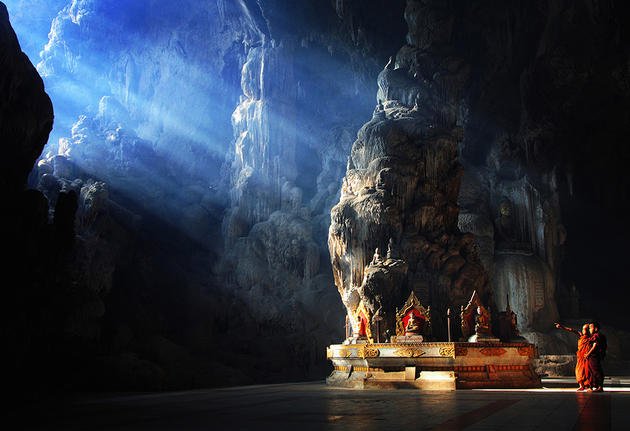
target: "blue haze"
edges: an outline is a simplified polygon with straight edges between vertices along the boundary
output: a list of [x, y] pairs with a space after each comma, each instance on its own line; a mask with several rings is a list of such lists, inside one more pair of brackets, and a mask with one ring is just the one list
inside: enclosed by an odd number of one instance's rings
[[[220, 224], [221, 215], [216, 210], [230, 204], [226, 195], [239, 173], [234, 169], [235, 141], [233, 111], [245, 99], [241, 70], [252, 47], [281, 43], [273, 40], [270, 27], [253, 0], [6, 0], [10, 18], [25, 51], [42, 76], [55, 109], [55, 125], [42, 159], [52, 159], [57, 153], [69, 157], [75, 167], [63, 175], [104, 181], [119, 194], [113, 199], [124, 200], [179, 226], [193, 236], [206, 243], [208, 224]], [[293, 137], [294, 142], [274, 142], [286, 159], [279, 160], [278, 178], [289, 177], [304, 191], [304, 204], [326, 218], [345, 166], [349, 145], [359, 125], [368, 118], [374, 106], [375, 82], [362, 80], [376, 63], [367, 57], [359, 74], [348, 60], [348, 55], [333, 42], [311, 38], [307, 30], [283, 16], [276, 16], [273, 29], [275, 39], [287, 38], [298, 41], [275, 61], [292, 63], [287, 69], [280, 63], [264, 65], [265, 82], [286, 95], [269, 103], [289, 103], [293, 107], [289, 118], [271, 114], [263, 127]], [[258, 148], [269, 148], [265, 142], [252, 145], [249, 155], [255, 166], [263, 166], [268, 155], [256, 152]], [[344, 135], [344, 145], [335, 142], [338, 135]], [[291, 76], [284, 76], [281, 70], [293, 70]], [[295, 148], [285, 152], [285, 144]], [[294, 39], [298, 31], [305, 34]]]

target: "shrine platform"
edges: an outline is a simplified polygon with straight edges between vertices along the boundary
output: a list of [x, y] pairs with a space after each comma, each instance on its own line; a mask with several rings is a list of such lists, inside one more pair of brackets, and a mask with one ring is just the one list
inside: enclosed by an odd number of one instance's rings
[[339, 387], [367, 389], [374, 388], [392, 389], [397, 388], [415, 388], [425, 390], [433, 390], [523, 388], [542, 388], [540, 377], [534, 372], [533, 359], [537, 357], [537, 350], [535, 345], [525, 342], [422, 342], [418, 343], [375, 343], [330, 345], [327, 349], [327, 358], [333, 362], [334, 370], [326, 380], [328, 385]]

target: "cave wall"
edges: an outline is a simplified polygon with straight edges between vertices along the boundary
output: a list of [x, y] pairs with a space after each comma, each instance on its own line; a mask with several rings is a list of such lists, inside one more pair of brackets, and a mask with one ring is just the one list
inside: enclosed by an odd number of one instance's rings
[[11, 194], [22, 190], [34, 162], [41, 152], [47, 140], [53, 124], [53, 111], [52, 104], [48, 96], [44, 91], [43, 81], [28, 58], [22, 51], [16, 35], [10, 24], [6, 6], [1, 4], [1, 36], [0, 45], [2, 49], [1, 62], [2, 69], [0, 80], [3, 89], [0, 107], [0, 127], [2, 131], [2, 150], [10, 162], [6, 167], [6, 171], [2, 178], [2, 189]]
[[[318, 378], [326, 374], [325, 345], [343, 338], [343, 306], [352, 310], [361, 298], [391, 321], [391, 311], [413, 290], [435, 310], [435, 337], [444, 337], [443, 308], [463, 303], [476, 288], [496, 312], [509, 300], [522, 328], [547, 351], [573, 351], [572, 341], [545, 333], [552, 319], [596, 312], [597, 296], [580, 290], [581, 305], [571, 285], [585, 279], [595, 286], [603, 272], [619, 281], [609, 289], [623, 296], [624, 211], [628, 202], [625, 170], [629, 96], [627, 6], [611, 1], [460, 2], [375, 0], [370, 2], [212, 1], [169, 6], [157, 1], [138, 2], [123, 8], [117, 1], [66, 1], [54, 20], [38, 67], [54, 100], [61, 100], [53, 137], [29, 177], [32, 191], [8, 201], [20, 203], [9, 222], [16, 273], [26, 288], [13, 291], [7, 329], [16, 347], [9, 366], [21, 377], [44, 357], [53, 358], [31, 376], [33, 383], [47, 381], [50, 387], [147, 390]], [[27, 76], [34, 76], [33, 95], [12, 100], [40, 117], [20, 116], [28, 122], [7, 150], [17, 152], [4, 179], [20, 190], [50, 131], [50, 110], [31, 65], [25, 66], [7, 26], [9, 63], [18, 69], [3, 68], [12, 89]], [[592, 258], [600, 271], [589, 271]]]
[[[476, 234], [485, 261], [492, 264], [494, 297], [499, 308], [504, 307], [508, 293], [512, 307], [516, 308], [521, 330], [546, 332], [556, 316], [591, 318], [620, 322], [610, 299], [620, 294], [610, 285], [610, 296], [592, 295], [606, 279], [618, 279], [609, 270], [597, 271], [595, 262], [615, 260], [614, 246], [603, 239], [611, 229], [613, 238], [625, 230], [607, 214], [622, 211], [627, 205], [625, 179], [610, 179], [624, 162], [614, 156], [601, 166], [603, 154], [616, 154], [622, 158], [625, 151], [618, 144], [626, 133], [623, 118], [628, 113], [623, 89], [627, 78], [628, 51], [625, 46], [628, 7], [620, 2], [574, 2], [553, 1], [522, 4], [510, 1], [499, 6], [481, 3], [475, 7], [465, 8], [456, 26], [460, 41], [466, 39], [467, 59], [473, 65], [471, 83], [466, 92], [466, 110], [461, 114], [465, 127], [461, 151], [464, 174], [460, 199], [460, 227]], [[594, 191], [610, 180], [619, 186], [620, 196], [613, 198]], [[605, 257], [593, 252], [593, 248], [610, 250]], [[508, 215], [501, 215], [501, 207], [509, 207]], [[594, 298], [601, 298], [595, 307]]]
[[[323, 360], [324, 346], [343, 334], [343, 315], [332, 281], [325, 238], [331, 208], [339, 191], [339, 182], [357, 125], [357, 119], [370, 113], [375, 84], [369, 75], [379, 69], [378, 59], [384, 56], [382, 46], [375, 37], [357, 36], [374, 17], [354, 16], [362, 7], [338, 4], [336, 9], [314, 3], [297, 9], [289, 2], [261, 2], [259, 7], [249, 3], [251, 16], [263, 16], [258, 26], [257, 39], [252, 41], [241, 74], [242, 97], [232, 116], [234, 138], [229, 161], [229, 203], [223, 223], [224, 253], [217, 267], [230, 291], [246, 304], [261, 328], [256, 339], [262, 355], [265, 344], [287, 349], [292, 356], [299, 352], [309, 356], [309, 367], [317, 368]], [[287, 9], [295, 20], [295, 24], [285, 25]], [[381, 4], [382, 11], [393, 6]], [[283, 334], [282, 341], [277, 340], [277, 334]]]
[[[31, 311], [44, 305], [51, 296], [38, 293], [35, 285], [41, 280], [40, 271], [43, 265], [32, 268], [31, 261], [41, 262], [48, 258], [51, 252], [59, 253], [63, 247], [56, 247], [55, 243], [65, 243], [72, 240], [73, 231], [68, 232], [66, 221], [73, 216], [70, 203], [64, 216], [61, 208], [56, 224], [52, 225], [48, 223], [48, 204], [41, 192], [25, 189], [28, 174], [47, 141], [54, 119], [52, 104], [44, 89], [43, 81], [28, 58], [23, 52], [10, 22], [6, 6], [0, 2], [0, 117], [0, 132], [2, 149], [7, 158], [6, 168], [2, 176], [3, 198], [4, 205], [0, 215], [3, 254], [4, 300], [7, 306], [2, 318], [2, 335], [8, 348], [1, 361], [3, 369], [15, 371], [16, 365], [24, 361], [31, 345], [44, 340], [47, 322], [45, 317]], [[11, 371], [6, 378], [7, 387], [15, 387], [20, 377]], [[23, 280], [27, 277], [34, 282], [21, 284], [15, 280]], [[28, 376], [23, 381], [32, 382]]]
[[[38, 67], [65, 116], [29, 178], [30, 184], [42, 192], [41, 210], [57, 217], [56, 207], [75, 197], [64, 223], [72, 227], [66, 251], [58, 261], [47, 254], [28, 259], [46, 262], [37, 281], [23, 274], [23, 278], [52, 293], [55, 305], [48, 317], [48, 335], [16, 355], [34, 359], [47, 350], [66, 360], [53, 361], [37, 374], [45, 387], [54, 387], [58, 380], [40, 378], [56, 368], [66, 388], [123, 389], [160, 389], [318, 378], [326, 375], [325, 347], [343, 332], [343, 320], [326, 257], [325, 231], [353, 134], [358, 126], [353, 117], [371, 111], [373, 78], [383, 60], [385, 43], [361, 33], [364, 21], [379, 17], [352, 18], [358, 6], [338, 10], [326, 4], [295, 10], [297, 27], [284, 26], [286, 5], [259, 5], [252, 2], [191, 2], [188, 8], [166, 9], [137, 4], [127, 10], [107, 0], [92, 2], [71, 1], [56, 15]], [[33, 307], [33, 315], [45, 314], [42, 303]], [[384, 15], [401, 21], [401, 13]], [[309, 24], [311, 15], [322, 18]]]
[[[457, 205], [459, 231], [474, 235], [474, 248], [488, 276], [488, 302], [496, 313], [508, 305], [517, 312], [520, 331], [540, 344], [541, 352], [571, 352], [570, 343], [550, 331], [552, 322], [560, 317], [604, 318], [622, 321], [606, 311], [608, 296], [594, 294], [602, 277], [617, 280], [621, 277], [604, 270], [606, 259], [615, 259], [625, 230], [616, 217], [607, 212], [622, 213], [627, 207], [626, 180], [619, 175], [626, 152], [619, 143], [624, 140], [625, 88], [628, 54], [623, 44], [627, 34], [622, 17], [627, 17], [628, 9], [618, 2], [506, 2], [499, 5], [489, 2], [452, 2], [408, 1], [405, 13], [408, 29], [406, 44], [379, 77], [378, 98], [385, 103], [364, 126], [355, 143], [344, 181], [345, 192], [334, 211], [329, 240], [336, 281], [345, 305], [352, 312], [362, 298], [374, 314], [382, 305], [383, 290], [397, 299], [379, 312], [401, 305], [409, 290], [418, 291], [425, 302], [434, 305], [431, 290], [425, 283], [408, 284], [410, 270], [389, 268], [386, 258], [380, 264], [371, 258], [377, 246], [384, 257], [389, 237], [400, 248], [397, 234], [406, 223], [396, 204], [386, 203], [384, 184], [376, 175], [383, 157], [399, 151], [387, 149], [395, 137], [377, 129], [378, 122], [403, 121], [405, 110], [419, 112], [431, 105], [431, 92], [425, 89], [464, 65], [468, 73], [459, 97], [454, 100], [455, 124], [461, 128], [456, 161], [463, 167]], [[448, 55], [454, 61], [446, 74], [415, 53], [424, 50], [435, 60]], [[586, 245], [585, 236], [607, 250], [606, 257], [593, 256]], [[612, 197], [604, 182], [614, 177], [621, 195]], [[621, 157], [600, 170], [603, 154], [616, 154]], [[421, 142], [416, 130], [400, 133]], [[409, 177], [424, 179], [424, 173], [417, 168]], [[388, 275], [379, 281], [370, 280], [374, 272]], [[456, 94], [447, 84], [439, 95]], [[436, 277], [444, 261], [429, 270]], [[399, 210], [385, 215], [378, 207]], [[403, 106], [394, 111], [390, 99]], [[610, 220], [606, 228], [594, 220]], [[408, 259], [408, 251], [396, 255], [403, 260]], [[603, 268], [599, 275], [588, 269], [595, 267]], [[373, 289], [373, 283], [380, 283], [387, 288]], [[588, 107], [604, 107], [606, 114]], [[621, 288], [609, 287], [619, 296]], [[607, 210], [593, 210], [599, 204]], [[402, 211], [413, 215], [414, 208]], [[583, 284], [583, 294], [575, 285]], [[437, 105], [449, 107], [443, 100]]]
[[490, 299], [487, 274], [482, 264], [472, 235], [462, 234], [458, 228], [458, 200], [462, 169], [458, 156], [462, 130], [457, 123], [462, 91], [467, 84], [470, 68], [448, 45], [452, 30], [448, 11], [436, 3], [408, 2], [404, 14], [408, 25], [407, 43], [378, 75], [377, 105], [370, 121], [360, 129], [349, 158], [340, 201], [332, 210], [329, 243], [335, 281], [356, 334], [359, 326], [354, 314], [362, 301], [372, 316], [379, 315], [383, 320], [377, 338], [386, 339], [386, 332], [395, 333], [395, 310], [403, 305], [410, 292], [414, 291], [424, 305], [432, 307], [433, 338], [444, 339], [447, 331], [442, 317], [448, 308], [465, 305], [475, 290], [486, 302]]

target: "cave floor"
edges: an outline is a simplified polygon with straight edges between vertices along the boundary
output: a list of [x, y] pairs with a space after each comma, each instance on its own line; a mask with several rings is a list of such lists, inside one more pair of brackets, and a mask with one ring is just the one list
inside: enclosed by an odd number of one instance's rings
[[630, 377], [614, 377], [607, 380], [608, 386], [604, 393], [576, 393], [572, 379], [544, 379], [544, 389], [516, 390], [465, 390], [442, 392], [422, 392], [414, 390], [355, 390], [332, 388], [320, 382], [249, 386], [177, 392], [83, 396], [31, 408], [26, 414], [19, 414], [24, 429], [103, 430], [315, 430], [323, 429], [356, 430], [402, 429], [415, 430], [590, 430], [630, 430]]

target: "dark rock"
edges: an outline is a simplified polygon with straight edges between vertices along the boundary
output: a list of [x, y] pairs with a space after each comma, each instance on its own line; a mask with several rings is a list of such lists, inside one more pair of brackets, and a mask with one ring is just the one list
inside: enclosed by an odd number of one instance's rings
[[16, 36], [10, 24], [6, 6], [0, 2], [0, 86], [3, 90], [0, 94], [0, 136], [2, 136], [2, 151], [5, 158], [12, 161], [5, 166], [5, 171], [0, 181], [0, 185], [5, 192], [15, 193], [23, 188], [29, 173], [46, 143], [53, 124], [53, 106], [44, 89], [43, 81], [26, 55], [22, 52]]

